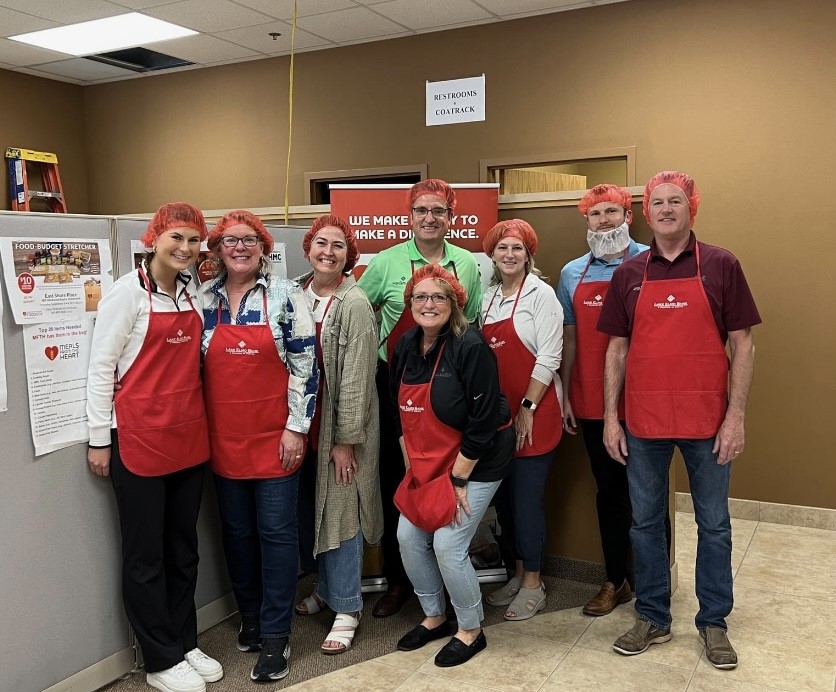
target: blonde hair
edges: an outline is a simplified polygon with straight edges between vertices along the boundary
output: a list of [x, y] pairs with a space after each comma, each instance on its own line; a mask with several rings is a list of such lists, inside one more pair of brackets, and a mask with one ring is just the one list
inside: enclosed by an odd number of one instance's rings
[[451, 308], [451, 315], [449, 320], [450, 330], [456, 337], [461, 337], [468, 328], [468, 321], [464, 313], [463, 308], [459, 306], [456, 293], [451, 285], [443, 279], [435, 277], [427, 277], [434, 281], [441, 289], [448, 299], [448, 303]]

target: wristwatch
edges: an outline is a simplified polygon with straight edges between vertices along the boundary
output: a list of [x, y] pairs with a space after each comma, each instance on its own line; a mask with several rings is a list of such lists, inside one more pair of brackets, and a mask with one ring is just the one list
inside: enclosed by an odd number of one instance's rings
[[467, 478], [460, 477], [450, 474], [451, 481], [454, 486], [462, 488], [467, 487], [468, 482]]
[[538, 405], [532, 401], [524, 397], [521, 403], [522, 407], [530, 410], [531, 412], [535, 411]]

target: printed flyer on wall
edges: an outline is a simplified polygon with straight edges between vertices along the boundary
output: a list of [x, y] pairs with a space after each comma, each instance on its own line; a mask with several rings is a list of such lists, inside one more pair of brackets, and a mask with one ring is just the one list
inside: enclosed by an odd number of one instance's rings
[[108, 241], [103, 239], [17, 238], [0, 238], [0, 246], [6, 286], [13, 315], [17, 324], [34, 324], [95, 315], [102, 295], [113, 283], [112, 260]]
[[86, 411], [86, 390], [93, 326], [93, 320], [88, 317], [73, 321], [23, 326], [23, 332], [32, 437], [36, 457], [89, 439]]

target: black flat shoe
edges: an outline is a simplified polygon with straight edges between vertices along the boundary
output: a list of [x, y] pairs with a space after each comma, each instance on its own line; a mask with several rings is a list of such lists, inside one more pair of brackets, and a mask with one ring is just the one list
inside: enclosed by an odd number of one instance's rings
[[448, 643], [440, 649], [436, 656], [434, 661], [436, 666], [441, 667], [451, 667], [461, 665], [486, 648], [487, 644], [483, 630], [477, 637], [472, 644], [468, 645], [456, 637], [452, 637]]
[[403, 636], [397, 643], [397, 649], [401, 651], [414, 651], [424, 646], [432, 641], [453, 635], [454, 629], [449, 622], [445, 621], [440, 625], [433, 629], [429, 629], [424, 626], [419, 624]]

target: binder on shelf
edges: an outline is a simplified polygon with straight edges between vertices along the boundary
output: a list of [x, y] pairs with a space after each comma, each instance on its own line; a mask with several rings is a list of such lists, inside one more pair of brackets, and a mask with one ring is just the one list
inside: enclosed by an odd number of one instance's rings
[[[7, 148], [5, 154], [8, 164], [11, 206], [13, 211], [32, 211], [31, 202], [36, 199], [42, 200], [46, 205], [48, 211], [55, 213], [68, 213], [58, 167], [58, 158], [54, 153], [42, 152], [19, 148]], [[40, 174], [44, 189], [31, 189], [30, 184], [30, 172], [37, 170]]]

